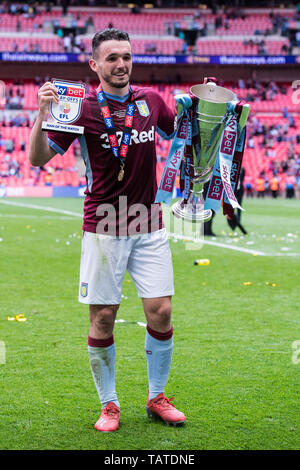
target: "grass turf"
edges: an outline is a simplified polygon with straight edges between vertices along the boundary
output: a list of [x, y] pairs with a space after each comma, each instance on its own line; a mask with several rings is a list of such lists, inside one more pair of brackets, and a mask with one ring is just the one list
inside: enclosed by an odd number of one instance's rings
[[[0, 204], [0, 258], [1, 286], [0, 309], [0, 339], [5, 344], [6, 360], [0, 367], [0, 449], [94, 449], [126, 450], [265, 449], [299, 449], [300, 435], [299, 415], [300, 409], [299, 377], [300, 365], [297, 360], [292, 361], [293, 342], [300, 339], [299, 317], [300, 237], [299, 201], [273, 200], [245, 200], [244, 224], [249, 233], [246, 237], [233, 233], [222, 216], [216, 216], [212, 228], [218, 236], [209, 242], [222, 242], [232, 249], [206, 244], [198, 251], [187, 250], [184, 241], [170, 240], [174, 265], [176, 294], [173, 299], [174, 351], [171, 373], [166, 389], [166, 395], [175, 395], [175, 405], [187, 415], [187, 424], [180, 428], [165, 427], [161, 422], [149, 420], [146, 415], [147, 377], [144, 349], [145, 329], [136, 322], [145, 322], [142, 306], [130, 277], [126, 274], [123, 287], [123, 300], [117, 317], [126, 322], [117, 322], [115, 328], [116, 356], [116, 387], [121, 406], [121, 426], [115, 434], [101, 434], [92, 428], [99, 416], [100, 406], [90, 371], [87, 351], [88, 307], [78, 303], [77, 297], [81, 233], [82, 199], [6, 199], [15, 204], [31, 204], [67, 210], [71, 213], [57, 213], [16, 205]], [[210, 266], [193, 266], [196, 258], [210, 258]], [[19, 313], [24, 313], [27, 322], [7, 321]], [[236, 251], [239, 247], [253, 250], [253, 254]], [[269, 256], [255, 256], [255, 250], [263, 251]]]

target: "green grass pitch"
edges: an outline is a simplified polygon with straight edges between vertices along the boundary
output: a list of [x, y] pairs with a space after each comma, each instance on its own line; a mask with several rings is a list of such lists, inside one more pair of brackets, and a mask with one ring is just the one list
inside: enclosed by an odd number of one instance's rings
[[[145, 330], [143, 325], [145, 318], [133, 283], [127, 273], [123, 287], [123, 299], [118, 315], [119, 322], [115, 325], [116, 359], [116, 387], [121, 406], [121, 422], [119, 430], [112, 434], [101, 434], [92, 428], [100, 413], [100, 406], [90, 371], [87, 351], [88, 307], [78, 303], [77, 298], [81, 237], [81, 217], [83, 201], [79, 199], [12, 199], [0, 200], [0, 265], [1, 285], [0, 308], [0, 398], [0, 449], [94, 449], [125, 450], [278, 449], [299, 449], [300, 437], [300, 317], [299, 313], [300, 249], [300, 224], [299, 201], [246, 199], [242, 220], [249, 234], [243, 238], [241, 232], [232, 233], [223, 216], [215, 217], [213, 229], [218, 236], [200, 250], [187, 250], [185, 241], [170, 238], [174, 265], [176, 294], [173, 299], [174, 352], [171, 372], [165, 394], [175, 397], [175, 405], [187, 415], [185, 427], [173, 428], [148, 419], [145, 412], [147, 392], [147, 376], [144, 349]], [[194, 259], [209, 258], [210, 266], [194, 266]], [[21, 322], [7, 320], [23, 313], [27, 321]], [[42, 211], [27, 205], [46, 207]]]

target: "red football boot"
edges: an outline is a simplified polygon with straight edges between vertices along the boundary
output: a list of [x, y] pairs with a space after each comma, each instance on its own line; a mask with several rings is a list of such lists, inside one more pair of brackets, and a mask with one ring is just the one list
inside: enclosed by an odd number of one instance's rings
[[183, 424], [186, 420], [185, 415], [181, 412], [177, 410], [171, 402], [172, 398], [168, 399], [163, 393], [161, 393], [151, 400], [147, 399], [146, 411], [148, 415], [161, 418], [166, 424], [175, 426]]
[[119, 426], [120, 413], [120, 409], [113, 402], [109, 402], [102, 410], [101, 414], [99, 419], [94, 426], [95, 429], [102, 432], [112, 432], [117, 430]]

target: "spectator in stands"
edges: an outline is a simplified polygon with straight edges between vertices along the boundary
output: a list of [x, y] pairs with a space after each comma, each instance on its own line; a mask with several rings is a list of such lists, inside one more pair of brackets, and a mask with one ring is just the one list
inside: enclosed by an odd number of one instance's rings
[[8, 166], [9, 172], [9, 176], [15, 176], [19, 178], [20, 176], [21, 178], [20, 169], [20, 165], [17, 160], [13, 158], [13, 159], [10, 160]]
[[256, 193], [258, 198], [264, 198], [265, 194], [265, 180], [263, 172], [261, 172], [258, 178], [257, 178], [255, 182], [256, 184]]
[[245, 177], [244, 181], [245, 181], [246, 197], [253, 197], [253, 192], [252, 179], [251, 175], [245, 175]]
[[64, 50], [66, 53], [71, 52], [71, 37], [70, 35], [66, 35], [63, 40], [64, 44]]
[[51, 173], [50, 172], [46, 172], [48, 173], [45, 176], [45, 185], [48, 186], [52, 186], [52, 181], [53, 177]]
[[253, 136], [250, 136], [248, 140], [248, 147], [252, 149], [256, 148], [255, 147]]
[[[295, 197], [298, 199], [300, 199], [300, 175], [296, 177], [295, 188]], [[300, 169], [300, 166], [299, 167]]]
[[271, 178], [269, 183], [272, 196], [272, 198], [277, 198], [279, 190], [279, 183], [280, 179], [277, 175], [276, 177], [276, 172], [274, 172], [272, 178]]
[[286, 178], [286, 198], [294, 198], [295, 196], [295, 186], [296, 180], [295, 176], [291, 173], [289, 173]]

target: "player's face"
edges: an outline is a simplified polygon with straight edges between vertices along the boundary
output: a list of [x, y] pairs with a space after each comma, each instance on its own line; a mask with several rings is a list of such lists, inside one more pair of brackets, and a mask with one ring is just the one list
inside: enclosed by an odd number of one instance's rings
[[97, 73], [102, 85], [107, 84], [111, 88], [116, 88], [118, 89], [127, 88], [129, 83], [132, 67], [131, 45], [128, 41], [108, 40], [101, 43], [96, 51], [96, 58], [90, 60], [90, 67]]

